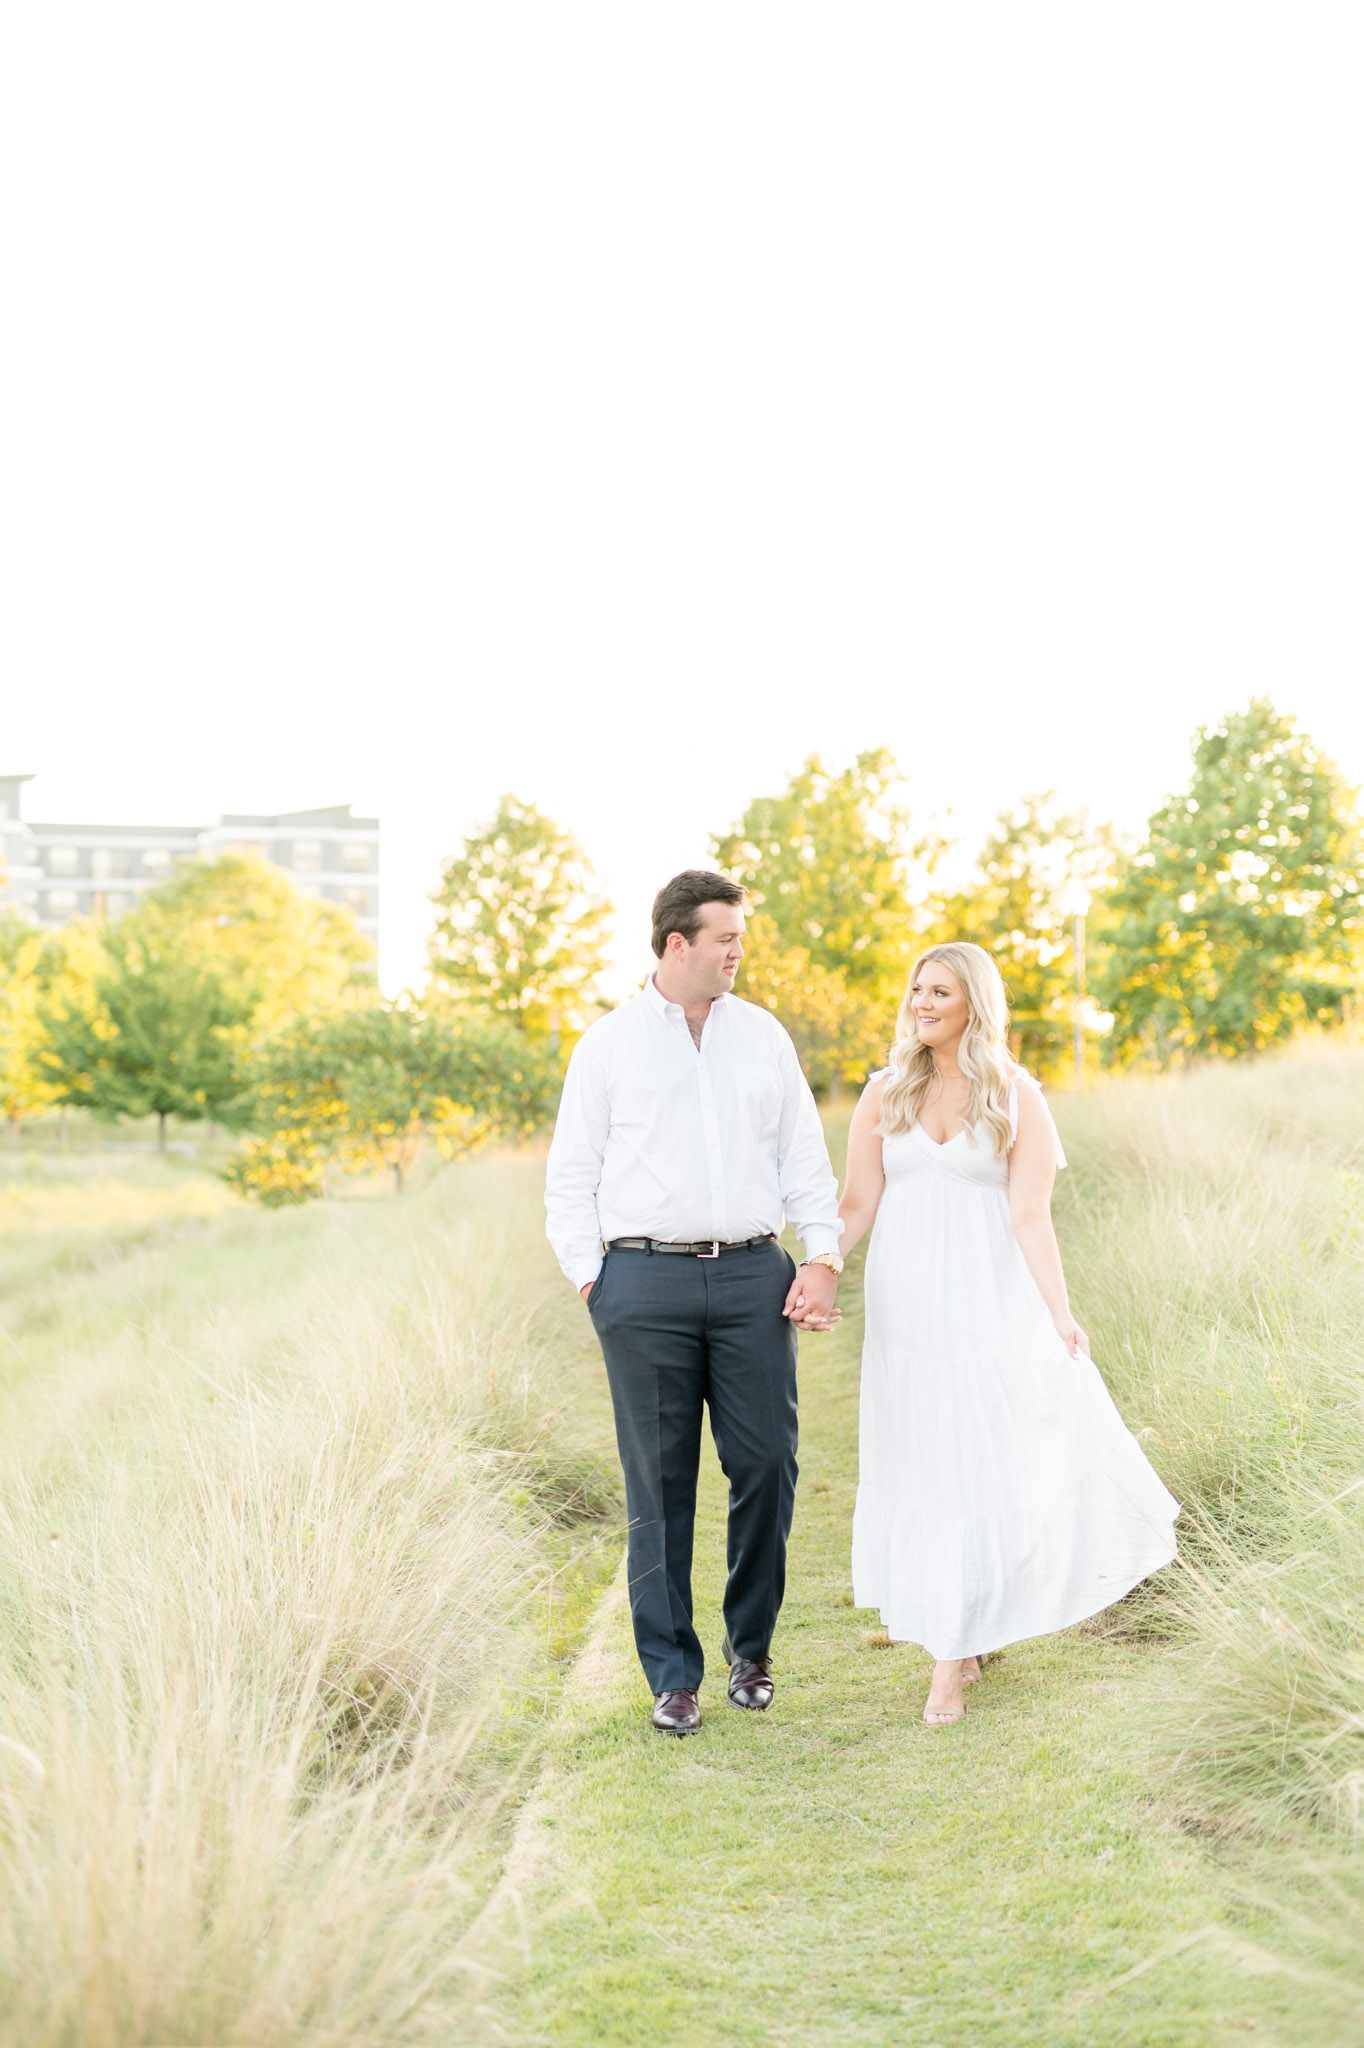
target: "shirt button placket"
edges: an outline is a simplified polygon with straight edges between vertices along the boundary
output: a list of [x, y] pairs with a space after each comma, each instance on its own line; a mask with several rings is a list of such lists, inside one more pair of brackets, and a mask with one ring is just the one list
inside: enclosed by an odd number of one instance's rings
[[712, 1229], [717, 1239], [726, 1240], [729, 1235], [726, 1186], [717, 1108], [706, 1041], [716, 1022], [713, 1015], [703, 1035], [699, 1058], [702, 1125], [706, 1150], [711, 1197]]

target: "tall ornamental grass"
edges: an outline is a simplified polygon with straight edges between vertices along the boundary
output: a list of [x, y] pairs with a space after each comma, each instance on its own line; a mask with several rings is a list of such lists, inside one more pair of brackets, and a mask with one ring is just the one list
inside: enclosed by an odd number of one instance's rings
[[129, 2044], [446, 2042], [478, 2033], [479, 1980], [462, 1942], [487, 1873], [489, 1824], [523, 1766], [545, 1670], [541, 1596], [555, 1527], [597, 1513], [604, 1497], [597, 1459], [575, 1447], [538, 1331], [554, 1276], [542, 1254], [536, 1161], [467, 1165], [403, 1202], [355, 1202], [304, 1215], [225, 1219], [220, 1237], [143, 1248], [119, 1268], [73, 1290], [69, 1335], [43, 1333], [44, 1392], [21, 1356], [5, 1400], [0, 1520], [0, 2031], [29, 2048], [129, 2048]]
[[1057, 1208], [1076, 1306], [1123, 1412], [1143, 1433], [1163, 1477], [1190, 1511], [1188, 1538], [1206, 1523], [1249, 1552], [1280, 1553], [1299, 1510], [1295, 1485], [1334, 1494], [1359, 1474], [1357, 1416], [1364, 1356], [1359, 1242], [1342, 1221], [1364, 1158], [1364, 1053], [1317, 1047], [1294, 1056], [1220, 1067], [1162, 1081], [1118, 1083], [1057, 1104], [1075, 1171], [1059, 1178]]
[[1057, 1102], [1076, 1172], [1057, 1203], [1076, 1305], [1124, 1413], [1183, 1506], [1180, 1562], [1118, 1611], [1119, 1624], [1154, 1629], [1169, 1645], [1152, 1663], [1147, 1706], [1171, 1801], [1186, 1826], [1232, 1847], [1248, 1902], [1279, 1917], [1281, 1952], [1258, 1961], [1299, 1977], [1306, 2039], [1364, 2038], [1364, 1049], [1310, 1043], [1285, 1055], [1160, 1081], [1121, 1083]]

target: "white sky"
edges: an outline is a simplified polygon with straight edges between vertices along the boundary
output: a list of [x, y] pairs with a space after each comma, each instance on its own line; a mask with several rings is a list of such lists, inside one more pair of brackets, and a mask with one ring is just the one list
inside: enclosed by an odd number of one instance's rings
[[652, 890], [817, 747], [835, 763], [882, 741], [898, 752], [918, 804], [977, 834], [999, 804], [1048, 784], [1133, 827], [1185, 776], [1192, 727], [1265, 690], [1364, 780], [1360, 525], [1364, 471], [1363, 16], [1355, 5], [738, 4], [140, 5], [11, 8], [0, 44], [0, 495], [0, 772], [37, 771], [29, 815], [131, 821], [352, 801], [385, 825], [385, 983], [414, 978], [439, 857], [509, 789], [575, 827], [621, 909], [620, 972], [643, 967]]

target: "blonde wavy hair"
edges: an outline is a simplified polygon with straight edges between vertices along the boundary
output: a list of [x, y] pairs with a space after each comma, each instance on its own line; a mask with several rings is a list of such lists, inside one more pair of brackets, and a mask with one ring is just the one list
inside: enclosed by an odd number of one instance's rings
[[883, 1135], [906, 1131], [914, 1126], [936, 1074], [932, 1049], [920, 1040], [912, 1008], [912, 990], [927, 962], [938, 961], [958, 978], [968, 1002], [968, 1021], [958, 1049], [958, 1063], [969, 1084], [963, 1119], [969, 1135], [982, 1124], [989, 1136], [995, 1158], [1005, 1159], [1013, 1142], [1007, 1095], [1017, 1069], [1008, 1049], [1008, 1002], [999, 968], [989, 953], [973, 942], [953, 941], [928, 948], [915, 962], [897, 1018], [896, 1035], [880, 1106], [880, 1127]]

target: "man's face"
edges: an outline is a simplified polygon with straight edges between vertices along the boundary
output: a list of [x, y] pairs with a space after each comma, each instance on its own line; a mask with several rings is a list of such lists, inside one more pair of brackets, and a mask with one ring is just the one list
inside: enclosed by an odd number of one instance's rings
[[745, 914], [742, 907], [716, 902], [703, 905], [700, 912], [701, 925], [694, 943], [690, 946], [678, 937], [681, 953], [679, 964], [684, 970], [696, 1000], [718, 997], [732, 990], [739, 966], [744, 956], [743, 939], [746, 926]]

